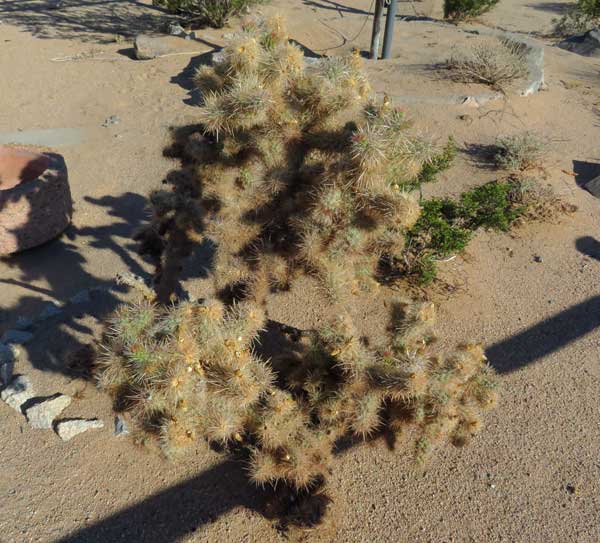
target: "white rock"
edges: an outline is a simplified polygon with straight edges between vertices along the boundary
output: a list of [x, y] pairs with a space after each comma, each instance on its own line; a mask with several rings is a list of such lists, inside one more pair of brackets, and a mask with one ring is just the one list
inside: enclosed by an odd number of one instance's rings
[[91, 429], [100, 429], [104, 427], [104, 423], [100, 420], [96, 419], [72, 419], [68, 420], [64, 420], [57, 423], [56, 428], [56, 432], [63, 441], [67, 441], [79, 434]]
[[52, 428], [52, 424], [55, 418], [65, 409], [69, 406], [72, 400], [71, 397], [61, 394], [55, 397], [45, 400], [28, 408], [25, 412], [30, 425], [34, 428], [42, 428], [47, 429]]
[[35, 396], [32, 385], [28, 377], [23, 375], [21, 375], [12, 380], [12, 381], [0, 394], [0, 398], [8, 405], [17, 411], [21, 411], [21, 406]]

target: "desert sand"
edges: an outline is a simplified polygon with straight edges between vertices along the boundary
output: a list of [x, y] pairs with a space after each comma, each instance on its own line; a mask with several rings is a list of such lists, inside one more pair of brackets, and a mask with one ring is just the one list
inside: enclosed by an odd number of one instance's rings
[[[441, 266], [440, 282], [419, 295], [435, 301], [439, 310], [439, 333], [445, 346], [467, 339], [482, 342], [502, 384], [500, 405], [486, 419], [486, 428], [466, 449], [440, 448], [424, 472], [413, 468], [410, 449], [399, 442], [393, 452], [380, 440], [354, 447], [338, 455], [330, 484], [335, 505], [327, 523], [306, 536], [310, 542], [560, 542], [595, 543], [600, 541], [600, 366], [597, 359], [600, 340], [600, 202], [580, 186], [600, 172], [600, 62], [554, 48], [548, 35], [552, 18], [565, 6], [551, 1], [500, 0], [500, 4], [469, 28], [501, 28], [536, 37], [545, 45], [546, 90], [528, 97], [510, 95], [477, 108], [439, 102], [402, 101], [402, 96], [441, 96], [487, 89], [455, 87], [433, 65], [444, 60], [452, 44], [469, 39], [459, 30], [424, 21], [397, 21], [392, 60], [367, 64], [375, 91], [388, 94], [415, 119], [415, 129], [443, 140], [452, 134], [464, 152], [437, 183], [425, 186], [425, 195], [454, 195], [499, 176], [477, 152], [477, 146], [492, 144], [497, 135], [535, 129], [549, 144], [540, 179], [579, 211], [554, 222], [529, 224], [505, 234], [480, 232], [464, 254]], [[114, 437], [111, 401], [69, 366], [73, 352], [100, 338], [103, 318], [131, 294], [114, 283], [115, 273], [129, 271], [149, 279], [152, 267], [137, 255], [133, 234], [148, 216], [146, 197], [178, 163], [162, 156], [171, 127], [193, 122], [196, 102], [190, 79], [196, 66], [225, 43], [224, 35], [234, 28], [198, 30], [198, 40], [175, 38], [180, 54], [143, 62], [131, 59], [131, 40], [136, 33], [155, 30], [169, 18], [146, 2], [65, 0], [59, 10], [48, 10], [44, 1], [4, 0], [0, 5], [0, 133], [61, 128], [80, 129], [81, 141], [56, 148], [67, 161], [75, 209], [73, 224], [62, 237], [43, 246], [0, 261], [0, 333], [13, 327], [19, 317], [36, 317], [49, 301], [66, 304], [62, 313], [40, 323], [14, 371], [29, 376], [39, 396], [60, 392], [76, 397], [63, 416], [101, 418], [106, 426], [63, 443], [53, 431], [32, 429], [22, 415], [0, 403], [0, 541], [8, 543], [267, 542], [285, 540], [265, 509], [263, 495], [246, 483], [242, 467], [203, 450], [183, 463], [169, 463], [157, 451], [138, 448], [128, 436]], [[367, 50], [370, 37], [369, 0], [275, 0], [261, 9], [288, 18], [291, 36], [312, 54], [340, 54], [356, 47]], [[290, 292], [272, 297], [269, 308], [271, 318], [303, 329], [318, 324], [323, 308], [302, 312], [311, 285], [300, 285]], [[205, 287], [202, 268], [192, 258], [184, 270], [184, 287], [199, 296]], [[429, 14], [433, 8], [424, 2], [401, 4], [401, 14]], [[376, 303], [356, 309], [365, 321], [377, 322]], [[69, 298], [94, 286], [89, 302], [72, 303]], [[113, 115], [119, 122], [105, 123]]]

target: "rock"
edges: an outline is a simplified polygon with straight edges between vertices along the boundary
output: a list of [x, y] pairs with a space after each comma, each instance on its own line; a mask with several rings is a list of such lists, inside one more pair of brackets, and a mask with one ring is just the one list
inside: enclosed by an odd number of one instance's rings
[[458, 116], [458, 119], [463, 121], [467, 123], [467, 124], [471, 124], [473, 121], [473, 117], [469, 115], [465, 114], [463, 114]]
[[67, 441], [79, 434], [91, 429], [100, 429], [104, 427], [104, 423], [100, 420], [96, 419], [70, 419], [59, 421], [56, 426], [56, 432], [63, 441]]
[[19, 353], [18, 349], [13, 345], [5, 345], [0, 342], [0, 386], [6, 386], [11, 382], [15, 362], [18, 359]]
[[23, 345], [29, 342], [33, 338], [33, 334], [29, 332], [25, 331], [15, 330], [7, 330], [0, 339], [0, 342], [6, 344], [19, 344]]
[[174, 52], [173, 48], [161, 37], [156, 37], [139, 34], [134, 41], [134, 51], [135, 55], [138, 60], [147, 60], [156, 58]]
[[20, 316], [22, 317], [18, 317], [15, 327], [17, 330], [24, 331], [31, 329], [33, 326], [33, 320], [27, 317], [24, 317]]
[[583, 188], [589, 192], [594, 196], [597, 198], [600, 198], [600, 176], [597, 176], [583, 185]]
[[72, 213], [72, 203], [68, 181], [68, 175], [66, 165], [62, 156], [54, 152], [30, 147], [26, 150], [12, 145], [0, 145], [0, 176], [3, 180], [0, 196], [0, 255], [7, 255], [37, 246], [57, 236], [64, 231], [70, 222]]
[[543, 262], [543, 258], [541, 256], [537, 255], [534, 256], [534, 261], [537, 263], [541, 263]]
[[186, 32], [183, 28], [179, 23], [169, 22], [166, 27], [166, 31], [169, 35], [176, 36], [182, 36], [182, 37], [186, 36]]
[[25, 414], [30, 424], [33, 428], [46, 429], [52, 428], [52, 424], [55, 418], [65, 409], [69, 406], [72, 400], [71, 397], [60, 394], [36, 404], [26, 409]]
[[102, 124], [101, 126], [106, 128], [107, 127], [114, 125], [119, 124], [121, 120], [117, 115], [112, 115], [106, 119], [105, 120]]
[[63, 312], [62, 308], [53, 302], [49, 302], [39, 316], [39, 320], [46, 320], [54, 317], [59, 315]]
[[129, 434], [129, 429], [127, 424], [125, 420], [121, 416], [117, 415], [114, 421], [114, 432], [115, 436], [121, 436]]
[[34, 393], [32, 385], [28, 377], [23, 375], [20, 375], [13, 379], [11, 383], [5, 388], [4, 388], [0, 394], [0, 398], [8, 405], [17, 411], [21, 411], [21, 406], [30, 399], [34, 397]]
[[600, 57], [600, 29], [596, 28], [584, 33], [565, 39], [557, 44], [559, 48], [587, 57]]
[[73, 304], [80, 304], [92, 302], [91, 301], [90, 291], [87, 289], [79, 292], [72, 296], [69, 301]]

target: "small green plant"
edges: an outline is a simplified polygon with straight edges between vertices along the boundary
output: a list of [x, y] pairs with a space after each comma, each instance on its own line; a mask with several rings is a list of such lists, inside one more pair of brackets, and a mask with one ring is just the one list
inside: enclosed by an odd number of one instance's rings
[[257, 4], [263, 3], [267, 0], [153, 0], [153, 4], [164, 7], [171, 12], [181, 15], [186, 18], [188, 22], [204, 24], [217, 28], [222, 28], [228, 21], [232, 17], [241, 14], [250, 7]]
[[463, 193], [457, 201], [447, 198], [436, 198], [422, 202], [422, 212], [418, 221], [408, 233], [404, 261], [407, 265], [405, 271], [407, 275], [415, 277], [418, 283], [423, 285], [432, 282], [436, 276], [436, 261], [463, 252], [477, 229], [481, 228], [505, 231], [524, 211], [527, 205], [514, 203], [513, 196], [516, 187], [514, 182], [501, 183], [492, 182]]
[[465, 51], [461, 50], [453, 53], [447, 62], [447, 66], [451, 71], [455, 79], [469, 83], [482, 83], [497, 89], [502, 89], [512, 82], [527, 76], [528, 72], [525, 45], [503, 38], [497, 41], [483, 43]]
[[444, 18], [458, 20], [462, 20], [475, 17], [489, 10], [500, 1], [498, 0], [444, 0]]
[[455, 158], [457, 153], [457, 146], [455, 141], [451, 136], [447, 143], [440, 153], [433, 155], [429, 161], [425, 163], [418, 177], [419, 183], [426, 183], [435, 181], [440, 172], [448, 169], [451, 165]]
[[495, 144], [495, 151], [494, 160], [497, 167], [503, 169], [511, 171], [523, 171], [538, 166], [545, 150], [545, 144], [535, 133], [529, 132], [525, 132], [520, 134], [498, 137]]

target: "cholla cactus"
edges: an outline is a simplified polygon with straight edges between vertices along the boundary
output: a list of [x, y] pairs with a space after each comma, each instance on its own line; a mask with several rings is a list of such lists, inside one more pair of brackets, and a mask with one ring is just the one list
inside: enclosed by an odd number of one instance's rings
[[148, 233], [162, 259], [159, 269], [159, 295], [164, 302], [172, 290], [178, 265], [167, 266], [186, 256], [189, 243], [208, 236], [217, 246], [213, 272], [218, 291], [244, 285], [246, 294], [259, 301], [269, 289], [285, 287], [297, 273], [311, 272], [335, 299], [344, 291], [358, 292], [375, 286], [380, 263], [400, 255], [404, 246], [404, 234], [419, 218], [420, 209], [417, 200], [397, 187], [416, 178], [434, 151], [431, 145], [407, 133], [408, 124], [403, 113], [384, 99], [381, 105], [369, 101], [370, 86], [362, 71], [360, 55], [321, 59], [307, 66], [300, 50], [288, 41], [281, 19], [275, 18], [263, 23], [248, 23], [234, 42], [224, 49], [222, 62], [199, 69], [195, 80], [204, 97], [196, 131], [186, 132], [178, 143], [179, 151], [188, 166], [187, 174], [171, 179], [173, 191], [159, 191], [152, 196], [156, 217]]
[[264, 324], [264, 313], [257, 307], [242, 303], [226, 310], [216, 301], [206, 305], [183, 303], [173, 308], [164, 308], [147, 301], [121, 308], [111, 321], [108, 337], [107, 354], [102, 363], [104, 368], [99, 375], [100, 386], [117, 398], [125, 399], [136, 421], [141, 427], [159, 429], [164, 450], [168, 456], [178, 455], [201, 435], [222, 443], [242, 439], [247, 420], [266, 391], [271, 387], [274, 377], [269, 366], [254, 356], [250, 345]]
[[[401, 431], [407, 424], [418, 427], [417, 456], [421, 461], [444, 438], [462, 445], [479, 428], [480, 412], [494, 404], [495, 383], [480, 346], [466, 345], [450, 356], [432, 355], [434, 305], [393, 299], [387, 337], [383, 345], [366, 345], [345, 309], [345, 292], [357, 293], [376, 287], [380, 264], [402, 254], [406, 230], [416, 223], [421, 210], [415, 198], [395, 188], [417, 178], [431, 156], [431, 145], [408, 135], [406, 118], [385, 99], [380, 105], [368, 102], [369, 87], [357, 57], [325, 59], [305, 67], [300, 49], [288, 42], [281, 20], [274, 19], [265, 24], [249, 23], [235, 42], [225, 49], [222, 63], [198, 70], [196, 81], [204, 95], [199, 126], [177, 132], [175, 149], [184, 160], [184, 170], [167, 178], [173, 189], [152, 194], [154, 220], [142, 236], [145, 248], [157, 258], [157, 298], [153, 301], [144, 288], [145, 302], [122, 308], [112, 321], [99, 381], [143, 428], [158, 434], [166, 455], [176, 456], [200, 439], [245, 450], [251, 479], [259, 485], [283, 483], [301, 494], [319, 488], [329, 472], [332, 449], [337, 439], [352, 436], [363, 440], [385, 430]], [[300, 272], [314, 275], [339, 309], [340, 319], [321, 330], [303, 332], [300, 340], [264, 362], [256, 352], [258, 334], [265, 325], [264, 301], [270, 290], [286, 288]], [[171, 301], [182, 259], [205, 237], [217, 245], [213, 265], [216, 298], [202, 304]], [[216, 299], [226, 292], [235, 294], [225, 305]]]
[[447, 357], [433, 357], [426, 353], [432, 337], [433, 307], [425, 303], [392, 312], [388, 341], [380, 348], [365, 346], [347, 316], [323, 330], [307, 333], [298, 350], [280, 353], [271, 363], [264, 362], [251, 350], [258, 333], [265, 325], [265, 316], [259, 305], [247, 301], [226, 309], [218, 300], [201, 304], [186, 302], [168, 308], [146, 301], [121, 308], [112, 321], [99, 379], [100, 385], [128, 408], [141, 428], [159, 435], [161, 444], [169, 458], [180, 455], [201, 438], [223, 445], [234, 444], [247, 448], [250, 456], [250, 478], [261, 485], [283, 482], [299, 491], [312, 489], [327, 477], [333, 445], [337, 439], [350, 435], [365, 439], [384, 429], [398, 431], [411, 424], [421, 431], [417, 443], [417, 458], [422, 462], [437, 443], [447, 438], [462, 446], [480, 428], [480, 412], [495, 405], [495, 382], [480, 346], [466, 345]]

